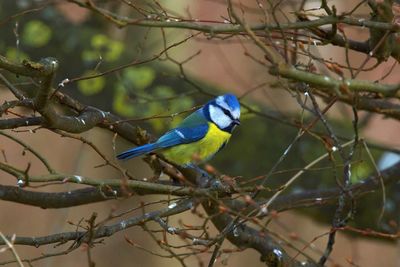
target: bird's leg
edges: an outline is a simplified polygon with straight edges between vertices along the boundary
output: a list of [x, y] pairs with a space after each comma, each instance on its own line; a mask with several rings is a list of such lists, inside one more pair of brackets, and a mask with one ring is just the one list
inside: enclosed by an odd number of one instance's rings
[[155, 154], [151, 154], [149, 155], [142, 160], [146, 161], [149, 164], [151, 168], [154, 172], [154, 176], [150, 179], [150, 181], [154, 181], [159, 180], [163, 172], [163, 167], [161, 162]]
[[[155, 162], [156, 160], [158, 168], [160, 171], [160, 175], [165, 174], [171, 178], [173, 183], [173, 185], [177, 185], [188, 184], [188, 182], [185, 178], [184, 176], [181, 172], [176, 166], [169, 162], [165, 159], [160, 157], [156, 157]], [[189, 185], [194, 185], [190, 183], [189, 183]]]
[[210, 185], [210, 181], [212, 180], [212, 176], [207, 172], [203, 169], [198, 166], [198, 165], [191, 163], [186, 166], [187, 167], [193, 169], [195, 172], [196, 170], [196, 185], [202, 188], [209, 187]]

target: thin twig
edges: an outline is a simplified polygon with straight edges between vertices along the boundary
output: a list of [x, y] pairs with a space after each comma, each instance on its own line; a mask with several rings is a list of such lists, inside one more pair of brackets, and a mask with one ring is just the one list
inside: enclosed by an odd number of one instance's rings
[[0, 236], [5, 243], [12, 252], [16, 261], [20, 267], [24, 267], [24, 266], [12, 242], [9, 241], [0, 230]]

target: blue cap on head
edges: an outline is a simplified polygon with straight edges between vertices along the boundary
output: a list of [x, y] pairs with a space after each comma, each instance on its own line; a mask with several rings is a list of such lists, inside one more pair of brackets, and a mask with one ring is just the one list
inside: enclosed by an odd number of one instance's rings
[[220, 105], [220, 106], [229, 110], [232, 114], [232, 115], [235, 119], [239, 119], [240, 117], [240, 104], [236, 96], [232, 94], [228, 93], [229, 94], [222, 95], [216, 98], [215, 100], [216, 104]]

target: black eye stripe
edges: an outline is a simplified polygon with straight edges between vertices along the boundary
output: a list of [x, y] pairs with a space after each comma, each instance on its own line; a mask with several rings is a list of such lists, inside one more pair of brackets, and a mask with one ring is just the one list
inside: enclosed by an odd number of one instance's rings
[[215, 106], [220, 108], [223, 112], [223, 113], [229, 117], [230, 117], [231, 120], [235, 120], [232, 115], [231, 112], [218, 104], [215, 104]]

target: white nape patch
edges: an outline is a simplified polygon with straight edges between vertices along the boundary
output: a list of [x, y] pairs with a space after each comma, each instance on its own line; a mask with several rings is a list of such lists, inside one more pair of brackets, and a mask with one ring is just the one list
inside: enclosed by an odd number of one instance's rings
[[238, 108], [232, 109], [232, 107], [228, 105], [223, 96], [220, 96], [216, 98], [216, 103], [222, 107], [230, 111], [231, 114], [234, 119], [239, 119], [240, 117], [240, 109]]
[[227, 128], [232, 123], [232, 119], [228, 116], [224, 114], [223, 110], [217, 106], [211, 105], [209, 105], [209, 112], [211, 120], [221, 129]]
[[184, 134], [180, 131], [176, 129], [174, 131], [177, 135], [178, 133], [178, 136], [182, 137], [180, 138], [185, 138]]

